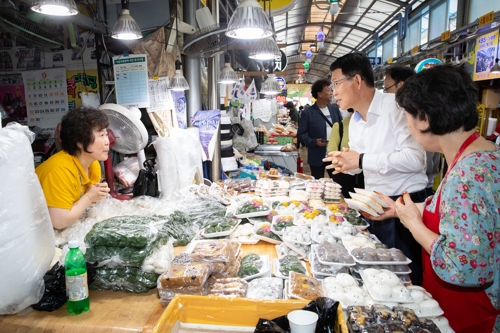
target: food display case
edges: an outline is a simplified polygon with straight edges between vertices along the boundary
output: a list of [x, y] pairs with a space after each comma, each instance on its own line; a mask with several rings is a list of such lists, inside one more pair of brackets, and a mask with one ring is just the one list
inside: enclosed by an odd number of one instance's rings
[[297, 151], [289, 152], [283, 152], [279, 150], [284, 146], [282, 145], [261, 145], [253, 152], [257, 155], [262, 156], [262, 158], [266, 159], [278, 165], [282, 166], [286, 168], [292, 172], [297, 172], [297, 159], [299, 155]]

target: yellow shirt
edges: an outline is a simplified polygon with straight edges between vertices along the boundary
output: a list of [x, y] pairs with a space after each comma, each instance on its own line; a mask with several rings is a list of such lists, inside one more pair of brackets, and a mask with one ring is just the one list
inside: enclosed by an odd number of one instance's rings
[[327, 147], [327, 151], [329, 152], [334, 151], [338, 151], [339, 141], [341, 142], [341, 148], [349, 148], [349, 134], [348, 136], [349, 126], [351, 116], [348, 117], [342, 120], [343, 126], [343, 136], [344, 137], [340, 138], [339, 125], [337, 122], [333, 124], [329, 139], [329, 143]]
[[96, 183], [100, 182], [101, 174], [100, 163], [96, 160], [90, 166], [87, 175], [77, 157], [71, 155], [64, 151], [60, 151], [36, 168], [35, 171], [38, 177], [45, 196], [48, 207], [67, 209], [71, 209], [74, 203], [80, 199], [86, 192], [89, 187]]

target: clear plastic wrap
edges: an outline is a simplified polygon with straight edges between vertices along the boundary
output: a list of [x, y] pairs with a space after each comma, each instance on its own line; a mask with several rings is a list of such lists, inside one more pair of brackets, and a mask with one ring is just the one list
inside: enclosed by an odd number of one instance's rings
[[170, 265], [169, 270], [160, 276], [158, 283], [158, 289], [185, 287], [200, 287], [204, 285], [212, 272], [212, 266], [210, 263], [200, 262], [190, 262], [192, 263], [178, 264], [174, 264]]
[[137, 293], [141, 293], [146, 292], [150, 289], [154, 288], [159, 275], [153, 272], [145, 272], [138, 268], [132, 267], [121, 267], [117, 268], [99, 267], [96, 271], [95, 280], [89, 285], [89, 289], [106, 290], [123, 291]]
[[246, 296], [248, 286], [248, 282], [244, 280], [239, 278], [232, 277], [228, 278], [216, 279], [214, 283], [210, 287], [209, 291], [209, 295], [221, 296], [244, 297]]
[[127, 187], [132, 186], [135, 182], [139, 174], [140, 167], [139, 163], [138, 158], [134, 156], [126, 159], [114, 167], [113, 170], [116, 177], [121, 183]]
[[306, 275], [294, 272], [290, 272], [289, 287], [289, 294], [297, 298], [302, 299], [314, 300], [319, 297], [323, 297], [323, 291], [322, 286], [320, 282], [314, 278]]
[[220, 262], [229, 262], [232, 253], [231, 248], [231, 243], [226, 240], [216, 240], [218, 241], [206, 242], [199, 242], [194, 248], [191, 254], [193, 261]]
[[0, 130], [0, 219], [2, 227], [0, 229], [0, 315], [16, 313], [39, 301], [44, 293], [44, 282], [43, 278], [54, 256], [55, 242], [54, 234], [47, 206], [43, 192], [34, 170], [33, 154], [31, 144], [34, 137], [27, 127], [15, 123], [11, 123]]
[[274, 277], [267, 277], [265, 278], [257, 278], [249, 282], [246, 298], [267, 299], [282, 299], [283, 283], [283, 279]]

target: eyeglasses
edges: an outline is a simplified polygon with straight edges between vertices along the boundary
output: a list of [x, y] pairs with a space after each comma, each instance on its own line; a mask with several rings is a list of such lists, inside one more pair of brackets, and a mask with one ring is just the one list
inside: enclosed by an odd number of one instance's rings
[[334, 81], [331, 82], [330, 88], [333, 90], [335, 90], [338, 86], [341, 83], [346, 80], [352, 79], [354, 77], [352, 76], [348, 76], [350, 77], [345, 77], [341, 79]]
[[387, 87], [382, 87], [384, 93], [385, 93], [391, 88], [397, 85], [399, 82], [397, 82], [392, 85], [386, 88]]

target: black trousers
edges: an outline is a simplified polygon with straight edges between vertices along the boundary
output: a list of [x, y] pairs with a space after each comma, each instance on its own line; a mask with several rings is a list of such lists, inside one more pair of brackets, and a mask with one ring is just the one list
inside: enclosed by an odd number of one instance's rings
[[351, 198], [348, 192], [355, 192], [353, 188], [359, 188], [364, 189], [364, 176], [362, 171], [360, 174], [352, 175], [341, 173], [333, 175], [332, 178], [335, 182], [342, 186], [342, 195], [346, 198]]
[[[310, 165], [311, 175], [316, 179], [324, 178], [325, 168], [327, 166], [331, 164], [332, 163], [325, 162], [324, 161], [322, 166], [316, 166]], [[333, 169], [326, 169], [327, 172], [330, 178], [332, 178], [332, 175]]]
[[[414, 238], [409, 230], [396, 218], [391, 218], [381, 221], [376, 221], [368, 220], [370, 224], [369, 231], [375, 235], [379, 240], [390, 248], [398, 248], [413, 262], [409, 264], [411, 271], [410, 277], [413, 284], [421, 286], [423, 273], [422, 266], [422, 247]], [[426, 189], [421, 190], [421, 191], [410, 193], [411, 199], [416, 203], [423, 203], [426, 198]], [[391, 199], [395, 200], [400, 196], [392, 196]]]

